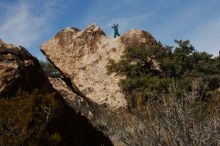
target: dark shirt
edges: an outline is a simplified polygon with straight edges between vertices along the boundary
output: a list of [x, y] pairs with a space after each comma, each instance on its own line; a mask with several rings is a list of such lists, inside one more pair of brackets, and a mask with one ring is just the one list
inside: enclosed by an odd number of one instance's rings
[[115, 25], [111, 28], [113, 28], [115, 32], [118, 32], [118, 23], [117, 25], [113, 24]]

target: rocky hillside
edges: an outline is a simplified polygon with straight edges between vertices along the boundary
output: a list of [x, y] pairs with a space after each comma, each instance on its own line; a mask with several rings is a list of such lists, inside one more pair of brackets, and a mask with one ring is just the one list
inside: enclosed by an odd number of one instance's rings
[[77, 145], [107, 145], [112, 146], [111, 141], [100, 131], [89, 122], [87, 118], [78, 113], [67, 105], [63, 98], [52, 86], [48, 78], [42, 69], [38, 60], [29, 53], [25, 48], [20, 46], [18, 47], [11, 44], [8, 44], [0, 40], [0, 107], [0, 145], [54, 145], [51, 142], [51, 135], [53, 140], [54, 133], [56, 134], [55, 140], [60, 140], [55, 144], [60, 146]]
[[[0, 116], [0, 134], [0, 145], [57, 145], [62, 146], [77, 145], [88, 146], [92, 145], [99, 146], [136, 146], [159, 145], [179, 146], [192, 145], [219, 145], [220, 125], [220, 118], [219, 91], [220, 81], [219, 77], [220, 69], [219, 58], [215, 58], [204, 52], [196, 52], [189, 41], [176, 41], [178, 45], [173, 51], [169, 48], [164, 48], [150, 33], [140, 30], [131, 30], [117, 38], [108, 38], [98, 25], [91, 24], [83, 30], [75, 28], [67, 28], [59, 32], [47, 42], [41, 45], [41, 50], [47, 59], [55, 68], [58, 77], [47, 77], [36, 58], [31, 55], [25, 48], [7, 44], [0, 40]], [[130, 88], [122, 89], [121, 81], [127, 81]]]

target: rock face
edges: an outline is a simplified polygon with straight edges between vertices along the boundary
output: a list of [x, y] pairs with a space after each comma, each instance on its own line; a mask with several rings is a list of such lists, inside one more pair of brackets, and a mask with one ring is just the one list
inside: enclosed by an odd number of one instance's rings
[[125, 48], [130, 47], [137, 47], [137, 45], [150, 45], [150, 43], [157, 43], [152, 36], [148, 33], [144, 31], [136, 30], [132, 30], [120, 37], [115, 39], [108, 38], [102, 30], [96, 25], [90, 25], [85, 29], [81, 31], [75, 28], [69, 28], [65, 29], [58, 33], [50, 40], [42, 45], [42, 50], [51, 61], [65, 74], [69, 76], [71, 80], [82, 93], [87, 97], [93, 101], [99, 104], [105, 104], [114, 109], [122, 107], [126, 107], [127, 104], [124, 95], [121, 91], [118, 85], [119, 81], [122, 78], [113, 74], [109, 76], [105, 73], [107, 72], [106, 67], [109, 59], [112, 59], [116, 61], [119, 60]]
[[[24, 91], [32, 93], [34, 89], [39, 89], [40, 94], [53, 94], [55, 99], [59, 103], [58, 106], [55, 110], [53, 115], [50, 120], [46, 124], [46, 129], [44, 129], [45, 133], [50, 133], [59, 132], [62, 139], [57, 145], [61, 146], [78, 145], [94, 145], [99, 146], [103, 145], [107, 146], [111, 146], [112, 144], [108, 137], [106, 137], [103, 133], [93, 126], [88, 119], [80, 114], [75, 110], [69, 106], [68, 106], [66, 102], [57, 92], [52, 86], [48, 78], [42, 69], [38, 60], [34, 57], [24, 48], [20, 46], [18, 47], [4, 42], [0, 39], [0, 98], [9, 97], [15, 97], [19, 95]], [[40, 145], [52, 145], [48, 141], [43, 140]]]
[[38, 89], [42, 91], [42, 93], [52, 89], [47, 77], [44, 73], [37, 59], [30, 54], [26, 49], [20, 46], [18, 47], [15, 46], [10, 44], [7, 44], [1, 40], [0, 41], [0, 97], [4, 97], [6, 96], [8, 97], [15, 96], [19, 95], [22, 91], [26, 91], [29, 92], [35, 90], [33, 89]]
[[[109, 58], [118, 61], [126, 48], [130, 48], [142, 46], [150, 47], [150, 45], [157, 45], [161, 46], [149, 33], [139, 30], [131, 30], [125, 34], [115, 39], [108, 38], [102, 30], [96, 25], [89, 25], [88, 27], [81, 31], [75, 28], [68, 28], [63, 30], [58, 33], [50, 40], [41, 46], [43, 53], [52, 64], [60, 71], [62, 78], [51, 78], [50, 80], [53, 86], [63, 97], [63, 98], [69, 105], [75, 111], [86, 117], [94, 126], [101, 131], [112, 141], [113, 145], [121, 146], [130, 145], [148, 145], [148, 141], [150, 137], [146, 135], [147, 129], [143, 120], [137, 117], [135, 114], [128, 112], [125, 96], [118, 85], [119, 81], [121, 77], [114, 75], [107, 75], [106, 65], [107, 65]], [[153, 68], [161, 71], [160, 65], [153, 58], [148, 58], [152, 63]]]

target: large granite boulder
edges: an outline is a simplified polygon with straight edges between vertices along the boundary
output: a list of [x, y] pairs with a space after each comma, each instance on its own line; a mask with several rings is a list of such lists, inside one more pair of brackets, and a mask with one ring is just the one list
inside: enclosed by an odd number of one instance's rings
[[[101, 131], [111, 140], [113, 144], [118, 146], [131, 145], [148, 145], [149, 137], [146, 133], [147, 130], [145, 121], [129, 111], [127, 101], [118, 84], [122, 77], [117, 76], [114, 74], [108, 76], [106, 66], [110, 58], [117, 61], [121, 58], [125, 49], [143, 46], [147, 48], [157, 45], [163, 49], [160, 43], [159, 43], [147, 32], [140, 30], [132, 30], [117, 38], [112, 39], [106, 36], [99, 26], [95, 25], [90, 25], [82, 31], [76, 28], [67, 28], [57, 33], [53, 38], [41, 45], [41, 51], [52, 64], [58, 69], [61, 74], [62, 78], [51, 78], [50, 80], [54, 88], [61, 94], [63, 98], [69, 105], [75, 111], [86, 117], [94, 126]], [[148, 58], [152, 63], [152, 68], [161, 71], [160, 64], [152, 58]]]
[[148, 33], [144, 31], [138, 30], [131, 30], [122, 36], [115, 39], [110, 38], [106, 36], [99, 26], [95, 25], [89, 25], [87, 28], [81, 31], [75, 28], [68, 28], [63, 30], [58, 33], [50, 40], [42, 45], [42, 52], [65, 74], [69, 76], [71, 80], [80, 91], [87, 97], [98, 104], [105, 104], [114, 109], [128, 106], [123, 93], [118, 85], [119, 81], [121, 77], [114, 75], [106, 75], [107, 71], [106, 66], [110, 58], [116, 61], [119, 60], [122, 55], [125, 48], [130, 47], [135, 47], [143, 45], [148, 46], [155, 44], [161, 45]]

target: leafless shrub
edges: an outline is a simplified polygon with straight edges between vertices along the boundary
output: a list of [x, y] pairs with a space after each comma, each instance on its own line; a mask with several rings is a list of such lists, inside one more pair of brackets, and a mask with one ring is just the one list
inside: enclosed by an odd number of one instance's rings
[[100, 129], [112, 137], [110, 139], [118, 139], [115, 141], [123, 142], [123, 145], [136, 146], [205, 146], [209, 145], [212, 146], [216, 146], [220, 145], [220, 106], [219, 102], [220, 96], [219, 91], [216, 91], [216, 96], [209, 101], [203, 101], [202, 97], [203, 92], [201, 91], [203, 87], [205, 91], [206, 86], [202, 86], [199, 81], [193, 83], [193, 90], [190, 92], [185, 92], [183, 97], [180, 98], [177, 93], [175, 85], [170, 88], [170, 93], [166, 96], [159, 98], [162, 100], [149, 100], [147, 104], [143, 108], [139, 108], [128, 113], [126, 110], [116, 111], [115, 110], [115, 114], [106, 111], [99, 113], [99, 119], [97, 122], [104, 127], [107, 127], [107, 129]]
[[[215, 103], [202, 101], [202, 95], [198, 93], [198, 84], [196, 81], [193, 86], [194, 87], [192, 92], [185, 93], [183, 98], [178, 97], [175, 90], [175, 86], [170, 89], [170, 94], [159, 101], [151, 100], [147, 105], [144, 112], [138, 116], [145, 124], [146, 128], [144, 132], [147, 136], [146, 140], [148, 140], [147, 145], [158, 145], [181, 146], [195, 146], [220, 145], [220, 117], [219, 113], [220, 109], [220, 105]], [[217, 103], [219, 98], [219, 93], [214, 98]]]
[[214, 96], [208, 100], [204, 101], [202, 99], [204, 93], [206, 86], [202, 85], [198, 80], [193, 83], [193, 90], [190, 92], [185, 92], [183, 97], [180, 98], [177, 92], [177, 88], [174, 84], [170, 89], [169, 93], [160, 98], [160, 100], [151, 99], [144, 106], [141, 98], [142, 94], [138, 94], [140, 101], [137, 109], [129, 111], [126, 108], [113, 111], [105, 107], [97, 106], [92, 106], [84, 101], [79, 99], [79, 96], [75, 97], [78, 100], [71, 100], [67, 102], [73, 107], [83, 115], [87, 117], [93, 124], [96, 127], [112, 140], [115, 145], [122, 146], [216, 146], [220, 145], [220, 91], [217, 90]]

